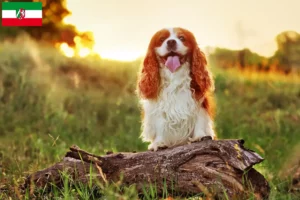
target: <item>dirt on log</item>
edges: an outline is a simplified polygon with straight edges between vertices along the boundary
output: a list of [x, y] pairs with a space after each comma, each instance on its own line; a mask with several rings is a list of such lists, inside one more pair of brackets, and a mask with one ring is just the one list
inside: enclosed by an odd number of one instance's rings
[[83, 150], [76, 146], [72, 146], [61, 161], [46, 169], [33, 173], [26, 178], [25, 184], [21, 186], [23, 190], [30, 188], [34, 185], [35, 188], [48, 188], [53, 184], [59, 187], [63, 187], [63, 181], [61, 177], [61, 172], [67, 173], [75, 183], [79, 183], [87, 184], [92, 176], [97, 182], [106, 183], [110, 183], [119, 181], [122, 174], [122, 186], [128, 186], [134, 184], [140, 193], [151, 184], [156, 185], [158, 194], [163, 193], [163, 189], [167, 184], [167, 190], [172, 191], [173, 194], [189, 196], [201, 193], [207, 196], [211, 196], [218, 197], [226, 195], [231, 199], [240, 199], [255, 195], [256, 198], [263, 199], [268, 198], [270, 190], [269, 184], [261, 174], [251, 167], [256, 164], [262, 162], [263, 158], [255, 152], [245, 148], [243, 140], [211, 140], [211, 138], [206, 138], [201, 141], [181, 146], [159, 150], [155, 152], [151, 151], [131, 153], [112, 153], [102, 156], [93, 155]]

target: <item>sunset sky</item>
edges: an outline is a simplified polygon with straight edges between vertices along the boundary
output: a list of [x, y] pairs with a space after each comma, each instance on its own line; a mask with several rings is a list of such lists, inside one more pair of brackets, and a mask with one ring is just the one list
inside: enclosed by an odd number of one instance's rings
[[96, 43], [95, 49], [102, 57], [121, 60], [132, 60], [144, 54], [152, 35], [158, 30], [165, 27], [179, 26], [188, 29], [194, 33], [200, 46], [217, 46], [237, 49], [243, 47], [247, 47], [263, 55], [271, 56], [276, 48], [276, 44], [274, 40], [275, 36], [279, 33], [286, 30], [292, 30], [300, 32], [300, 0], [84, 0], [67, 0], [67, 7], [74, 13], [64, 21], [71, 23], [77, 26], [80, 31], [93, 31]]

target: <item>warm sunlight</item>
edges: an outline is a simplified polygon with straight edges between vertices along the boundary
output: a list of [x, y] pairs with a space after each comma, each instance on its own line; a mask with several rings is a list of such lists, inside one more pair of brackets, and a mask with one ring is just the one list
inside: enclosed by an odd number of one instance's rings
[[137, 59], [137, 58], [141, 56], [141, 53], [139, 52], [130, 51], [122, 50], [124, 51], [120, 50], [116, 49], [117, 50], [111, 49], [113, 50], [102, 50], [99, 48], [98, 50], [97, 45], [94, 49], [94, 51], [99, 53], [101, 57], [101, 58], [108, 59], [124, 61], [133, 61]]
[[1, 0], [2, 20], [0, 30], [0, 199], [90, 199], [167, 199], [275, 199], [300, 200], [300, 0], [47, 0]]
[[[179, 26], [189, 29], [195, 34], [199, 44], [203, 46], [222, 47], [234, 49], [241, 49], [246, 47], [262, 55], [267, 56], [273, 55], [277, 47], [275, 41], [275, 36], [283, 30], [291, 30], [300, 31], [299, 21], [300, 13], [298, 12], [299, 4], [299, 0], [290, 0], [288, 4], [285, 0], [278, 0], [276, 4], [271, 0], [260, 1], [260, 6], [257, 6], [257, 2], [250, 0], [231, 0], [227, 1], [221, 0], [206, 1], [202, 0], [188, 0], [184, 3], [169, 0], [163, 1], [155, 0], [151, 1], [143, 0], [127, 0], [126, 2], [115, 0], [108, 1], [98, 0], [85, 0], [84, 9], [89, 11], [83, 13], [82, 6], [82, 1], [76, 0], [67, 0], [67, 7], [73, 14], [63, 19], [67, 23], [74, 24], [81, 31], [92, 31], [95, 39], [95, 47], [93, 51], [99, 54], [103, 58], [115, 59], [124, 61], [136, 59], [144, 54], [150, 39], [154, 32], [164, 27]], [[277, 15], [284, 9], [287, 14], [283, 15]], [[87, 51], [83, 51], [86, 53], [79, 53], [79, 55], [86, 55]], [[171, 16], [169, 13], [175, 13]]]
[[[95, 40], [95, 44], [93, 50], [86, 48], [79, 48], [78, 52], [76, 55], [76, 50], [71, 48], [65, 43], [60, 46], [60, 50], [67, 56], [73, 56], [77, 55], [77, 56], [83, 57], [87, 56], [91, 54], [98, 54], [101, 58], [108, 59], [123, 61], [133, 61], [143, 55], [144, 51], [142, 50], [136, 50], [139, 48], [135, 48], [134, 44], [130, 44], [132, 47], [124, 46], [114, 45], [114, 39], [108, 38], [103, 40], [102, 31], [97, 29], [99, 28], [94, 26], [90, 26], [86, 22], [81, 23], [80, 18], [83, 16], [77, 15], [76, 9], [78, 11], [78, 2], [74, 1], [67, 0], [67, 8], [72, 11], [72, 15], [65, 18], [64, 21], [65, 23], [74, 24], [79, 30], [83, 31], [92, 30], [94, 35]], [[77, 43], [76, 39], [74, 43]]]
[[91, 55], [91, 50], [87, 48], [81, 48], [78, 53], [80, 57], [85, 57], [89, 55], [90, 53]]
[[141, 53], [137, 52], [133, 52], [127, 51], [129, 52], [123, 51], [118, 51], [114, 50], [108, 51], [110, 50], [104, 51], [100, 51], [102, 50], [97, 49], [97, 46], [92, 50], [88, 48], [79, 48], [78, 50], [68, 46], [68, 44], [64, 43], [63, 43], [58, 46], [60, 50], [65, 56], [70, 57], [74, 57], [75, 55], [81, 57], [85, 57], [92, 54], [97, 54], [101, 56], [101, 57], [105, 59], [109, 59], [123, 61], [133, 61], [137, 59], [137, 58], [141, 56]]
[[68, 46], [68, 44], [64, 43], [63, 43], [59, 45], [59, 48], [62, 53], [66, 56], [69, 57], [73, 57], [75, 53], [74, 49]]
[[76, 46], [75, 48], [71, 47], [66, 43], [59, 44], [58, 47], [62, 53], [68, 57], [75, 57], [73, 56], [85, 57], [92, 54], [97, 53], [95, 52], [89, 48], [83, 46], [81, 43], [80, 39], [76, 36], [74, 39]]
[[115, 51], [99, 51], [102, 58], [115, 60], [126, 61], [133, 61], [137, 59], [141, 54], [133, 52]]

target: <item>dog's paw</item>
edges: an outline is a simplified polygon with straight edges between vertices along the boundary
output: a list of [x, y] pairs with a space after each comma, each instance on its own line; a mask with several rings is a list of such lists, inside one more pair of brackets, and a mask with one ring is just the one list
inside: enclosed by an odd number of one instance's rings
[[148, 150], [153, 151], [162, 150], [168, 148], [167, 146], [162, 143], [158, 143], [154, 142], [155, 143], [151, 143], [148, 147]]
[[190, 137], [188, 138], [189, 142], [189, 143], [193, 143], [203, 141], [210, 140], [214, 139], [210, 136], [205, 136], [201, 137], [196, 137], [194, 138]]
[[201, 141], [212, 140], [213, 140], [212, 136], [205, 136], [201, 138]]
[[205, 138], [206, 133], [205, 135], [205, 132], [201, 131], [197, 130], [199, 131], [194, 132], [192, 136], [191, 134], [191, 137], [188, 138], [189, 143], [193, 143], [201, 141], [204, 136]]
[[189, 137], [188, 139], [188, 143], [193, 143], [201, 141], [201, 138], [203, 137]]

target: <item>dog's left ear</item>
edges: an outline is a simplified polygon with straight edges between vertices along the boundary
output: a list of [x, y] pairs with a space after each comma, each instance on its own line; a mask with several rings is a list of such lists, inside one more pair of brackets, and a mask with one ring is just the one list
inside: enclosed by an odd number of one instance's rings
[[207, 60], [204, 53], [203, 53], [197, 45], [195, 45], [195, 46], [192, 53], [191, 74], [192, 81], [191, 82], [191, 88], [193, 89], [196, 100], [199, 100], [204, 97], [205, 94], [209, 91], [214, 89], [213, 81], [210, 73], [207, 67]]

